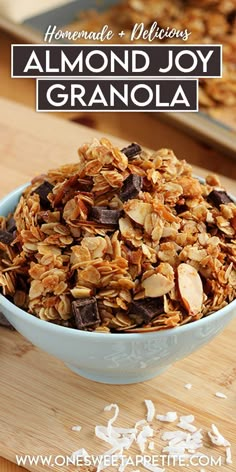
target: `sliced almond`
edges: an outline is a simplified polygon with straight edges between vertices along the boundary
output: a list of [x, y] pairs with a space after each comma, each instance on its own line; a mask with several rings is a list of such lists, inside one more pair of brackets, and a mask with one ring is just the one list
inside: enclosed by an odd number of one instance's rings
[[201, 279], [196, 269], [190, 265], [185, 263], [183, 263], [178, 266], [177, 272], [178, 276], [178, 282], [180, 294], [183, 303], [185, 307], [189, 314], [193, 316], [201, 312], [203, 300], [203, 288]]
[[145, 291], [145, 296], [150, 297], [158, 297], [162, 296], [170, 291], [174, 286], [174, 281], [171, 281], [161, 274], [157, 273], [158, 274], [154, 274], [147, 278], [142, 282], [142, 285]]
[[132, 220], [141, 225], [144, 225], [144, 222], [147, 215], [152, 212], [152, 206], [150, 203], [146, 203], [136, 199], [132, 199], [128, 203], [124, 205], [124, 209], [126, 213]]

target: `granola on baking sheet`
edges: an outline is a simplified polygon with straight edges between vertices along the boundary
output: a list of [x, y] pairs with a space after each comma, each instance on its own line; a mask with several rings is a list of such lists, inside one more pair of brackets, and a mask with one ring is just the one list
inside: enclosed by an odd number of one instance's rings
[[[126, 33], [124, 37], [119, 39], [120, 43], [130, 43], [130, 33], [135, 23], [144, 23], [147, 29], [156, 21], [159, 27], [180, 30], [188, 29], [191, 33], [188, 39], [188, 44], [223, 44], [223, 78], [200, 79], [199, 102], [202, 110], [206, 111], [210, 116], [223, 122], [232, 128], [236, 129], [235, 111], [236, 107], [236, 0], [124, 0], [100, 13], [94, 10], [84, 12], [79, 19], [69, 26], [70, 29], [76, 30], [80, 29], [98, 31], [107, 23], [115, 34], [113, 41], [117, 42], [117, 35], [122, 29]], [[161, 39], [162, 43], [180, 43], [179, 39], [174, 38], [170, 39]], [[138, 44], [146, 41], [140, 39], [133, 42]], [[154, 42], [160, 42], [157, 38]]]
[[131, 332], [152, 331], [179, 326], [200, 319], [227, 305], [236, 297], [236, 205], [222, 187], [216, 175], [208, 176], [204, 184], [192, 175], [192, 167], [183, 160], [179, 160], [170, 149], [162, 149], [152, 153], [144, 150], [135, 142], [119, 151], [108, 139], [104, 138], [80, 146], [78, 163], [65, 165], [35, 178], [23, 193], [13, 215], [0, 218], [0, 284], [3, 294], [24, 310], [44, 320], [74, 328], [100, 332]]

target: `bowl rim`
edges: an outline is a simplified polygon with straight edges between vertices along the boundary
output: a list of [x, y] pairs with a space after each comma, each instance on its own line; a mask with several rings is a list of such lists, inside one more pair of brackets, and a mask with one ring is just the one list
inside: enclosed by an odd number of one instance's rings
[[[25, 322], [27, 318], [27, 323], [35, 326], [47, 328], [49, 331], [63, 334], [63, 332], [69, 336], [78, 336], [90, 338], [104, 339], [105, 338], [110, 340], [139, 339], [144, 336], [157, 337], [164, 336], [168, 337], [176, 334], [187, 333], [194, 329], [196, 323], [196, 328], [209, 324], [209, 320], [216, 321], [216, 319], [221, 319], [229, 311], [236, 310], [236, 299], [235, 299], [224, 307], [200, 319], [187, 324], [171, 328], [162, 329], [157, 331], [134, 333], [106, 333], [90, 331], [76, 330], [76, 329], [54, 324], [38, 318], [22, 309], [17, 306], [0, 293], [0, 309], [5, 308], [10, 311], [15, 311], [15, 314], [18, 315], [21, 320]], [[1, 207], [6, 204], [10, 200], [16, 196], [20, 197], [24, 189], [25, 189], [31, 184], [29, 182], [22, 185], [15, 189], [0, 200], [0, 215], [1, 213]], [[196, 178], [202, 183], [204, 183], [205, 179], [199, 176], [193, 175]], [[235, 203], [236, 199], [232, 194], [228, 193]]]

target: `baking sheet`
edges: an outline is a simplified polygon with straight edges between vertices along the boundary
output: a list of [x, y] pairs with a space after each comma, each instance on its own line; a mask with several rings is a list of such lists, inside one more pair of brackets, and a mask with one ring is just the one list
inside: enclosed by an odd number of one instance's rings
[[[35, 15], [27, 17], [27, 12], [25, 13], [26, 19], [22, 22], [15, 23], [13, 20], [16, 14], [12, 15], [12, 19], [9, 15], [4, 14], [4, 9], [1, 10], [1, 6], [4, 2], [0, 2], [0, 27], [2, 27], [15, 34], [19, 37], [28, 42], [42, 42], [45, 31], [50, 24], [62, 27], [73, 22], [80, 11], [95, 9], [102, 11], [112, 5], [119, 3], [119, 0], [76, 0], [72, 1], [64, 0], [53, 0], [54, 8], [48, 11], [48, 3], [45, 11]], [[236, 157], [236, 131], [221, 122], [214, 119], [202, 112], [188, 114], [187, 118], [183, 113], [154, 113], [158, 119], [164, 120], [194, 136], [202, 140], [233, 157]], [[58, 2], [57, 6], [55, 9], [55, 2]], [[19, 7], [19, 3], [15, 2]]]

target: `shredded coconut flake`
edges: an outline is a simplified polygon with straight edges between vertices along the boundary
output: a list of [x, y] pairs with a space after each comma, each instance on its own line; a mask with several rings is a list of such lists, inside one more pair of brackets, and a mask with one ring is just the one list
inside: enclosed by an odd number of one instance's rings
[[193, 433], [193, 432], [197, 431], [197, 428], [195, 426], [188, 422], [184, 421], [180, 421], [177, 425], [178, 427], [182, 429]]
[[232, 464], [232, 457], [231, 450], [230, 446], [227, 446], [226, 449], [226, 464]]
[[176, 431], [167, 431], [162, 434], [161, 439], [165, 441], [168, 441], [173, 440], [177, 437], [181, 437], [179, 438], [181, 439], [187, 435], [187, 433], [178, 430]]
[[192, 384], [188, 383], [189, 384], [185, 384], [184, 388], [187, 388], [185, 389], [190, 390], [192, 388]]
[[167, 412], [166, 415], [156, 415], [156, 417], [159, 421], [166, 422], [175, 422], [178, 418], [177, 413], [175, 412]]
[[155, 408], [153, 402], [150, 400], [145, 400], [145, 402], [147, 409], [147, 421], [150, 422], [152, 421], [155, 415]]
[[[139, 448], [143, 455], [146, 448], [153, 452], [155, 448], [154, 440], [150, 440], [154, 435], [154, 431], [148, 423], [153, 420], [155, 413], [155, 408], [152, 400], [145, 400], [147, 411], [147, 419], [140, 420], [132, 427], [125, 428], [121, 427], [114, 427], [113, 424], [116, 420], [119, 414], [119, 408], [117, 404], [113, 404], [107, 405], [103, 410], [108, 411], [115, 410], [113, 417], [107, 421], [107, 425], [97, 425], [95, 428], [95, 436], [110, 445], [110, 449], [101, 455], [97, 469], [97, 472], [101, 472], [108, 467], [112, 465], [113, 459], [118, 460], [118, 472], [125, 472], [126, 467], [130, 462], [124, 458], [124, 451], [129, 449], [135, 443]], [[182, 457], [186, 458], [195, 457], [209, 457], [199, 451], [203, 446], [203, 436], [201, 428], [198, 431], [193, 423], [195, 419], [194, 414], [180, 416], [177, 430], [173, 431], [164, 431], [161, 435], [161, 439], [167, 443], [162, 450], [163, 453], [167, 453], [170, 458]], [[232, 464], [231, 450], [229, 441], [225, 439], [213, 423], [211, 429], [208, 433], [212, 443], [217, 446], [221, 446], [225, 447], [225, 464]], [[145, 454], [142, 459], [142, 466], [150, 472], [165, 472], [165, 470], [152, 464]], [[170, 423], [176, 421], [178, 417], [176, 412], [168, 412], [164, 415], [156, 415], [156, 418], [161, 421]], [[83, 447], [72, 454], [71, 458], [89, 456], [88, 452]], [[72, 430], [77, 431], [81, 431], [81, 426], [73, 426]], [[206, 472], [204, 468], [198, 472]], [[140, 472], [138, 469], [131, 472]]]
[[136, 429], [134, 428], [124, 428], [114, 427], [113, 429], [116, 433], [121, 434], [133, 434], [133, 433], [135, 434], [136, 433]]
[[119, 408], [117, 404], [109, 404], [111, 405], [107, 405], [104, 409], [104, 411], [112, 411], [110, 410], [115, 409], [115, 412], [113, 417], [108, 421], [108, 425], [107, 427], [109, 433], [111, 430], [113, 422], [114, 423], [118, 416], [119, 412]]
[[136, 429], [140, 426], [148, 424], [147, 423], [145, 419], [141, 419], [143, 420], [139, 420], [139, 421], [135, 423], [135, 427]]
[[210, 431], [209, 430], [208, 435], [210, 438], [212, 443], [218, 446], [222, 446], [226, 447], [230, 446], [230, 445], [229, 441], [224, 438], [219, 431], [217, 427], [213, 424], [212, 425], [212, 431]]
[[162, 449], [163, 454], [164, 453], [166, 452], [171, 455], [184, 455], [185, 451], [185, 447], [181, 446], [177, 445], [179, 446], [167, 446]]
[[150, 441], [148, 447], [149, 450], [153, 451], [155, 448], [154, 441]]
[[182, 434], [178, 435], [176, 430], [176, 436], [172, 439], [169, 441], [169, 445], [172, 446], [176, 445], [180, 443], [184, 440], [188, 440], [190, 435], [188, 434], [190, 433], [180, 432]]
[[195, 419], [194, 415], [189, 415], [185, 416], [180, 416], [180, 422], [193, 423]]
[[82, 427], [80, 426], [73, 426], [71, 429], [74, 431], [79, 431], [77, 432], [81, 431]]
[[227, 397], [224, 393], [220, 392], [216, 392], [215, 395], [216, 397], [224, 399], [227, 399]]
[[136, 442], [141, 452], [144, 453], [145, 449], [146, 441], [147, 443], [147, 438], [152, 437], [153, 437], [153, 430], [149, 425], [145, 425], [147, 426], [144, 426], [141, 432], [139, 433], [137, 437]]

